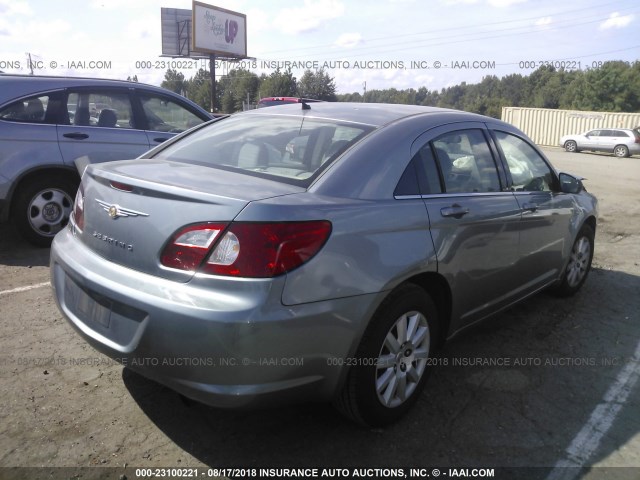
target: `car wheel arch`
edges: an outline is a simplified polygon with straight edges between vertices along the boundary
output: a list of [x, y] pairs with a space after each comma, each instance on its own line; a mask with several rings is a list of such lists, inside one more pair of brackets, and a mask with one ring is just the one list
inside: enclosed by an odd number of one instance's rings
[[76, 169], [62, 166], [44, 166], [24, 172], [14, 184], [7, 197], [7, 217], [12, 216], [15, 203], [15, 198], [18, 192], [22, 190], [24, 186], [40, 178], [46, 177], [50, 178], [54, 177], [69, 182], [79, 185], [80, 179]]

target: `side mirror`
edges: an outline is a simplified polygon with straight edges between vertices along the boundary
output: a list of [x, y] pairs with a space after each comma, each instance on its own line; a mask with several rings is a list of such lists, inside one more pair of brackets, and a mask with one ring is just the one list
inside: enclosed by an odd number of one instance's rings
[[585, 189], [582, 183], [582, 179], [578, 178], [566, 173], [560, 173], [559, 176], [561, 192], [568, 193], [576, 194]]

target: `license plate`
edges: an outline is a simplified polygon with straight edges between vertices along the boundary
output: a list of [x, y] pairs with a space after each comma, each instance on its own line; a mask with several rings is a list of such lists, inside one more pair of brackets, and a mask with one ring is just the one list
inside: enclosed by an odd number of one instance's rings
[[77, 285], [69, 276], [66, 276], [65, 283], [65, 302], [68, 308], [80, 319], [87, 325], [91, 325], [91, 322], [95, 322], [104, 328], [108, 329], [110, 325], [111, 309], [111, 302], [97, 295], [93, 296], [88, 293]]

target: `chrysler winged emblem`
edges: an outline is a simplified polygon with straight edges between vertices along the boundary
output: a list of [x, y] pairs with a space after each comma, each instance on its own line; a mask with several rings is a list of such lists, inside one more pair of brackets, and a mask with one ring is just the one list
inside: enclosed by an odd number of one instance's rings
[[117, 204], [111, 204], [96, 198], [96, 202], [108, 213], [108, 215], [113, 219], [120, 217], [150, 216], [148, 214], [141, 212], [121, 207]]

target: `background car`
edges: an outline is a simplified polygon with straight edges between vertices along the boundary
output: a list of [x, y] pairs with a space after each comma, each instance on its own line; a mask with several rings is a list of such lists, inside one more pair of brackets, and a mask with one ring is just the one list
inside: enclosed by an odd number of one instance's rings
[[532, 142], [513, 126], [488, 117], [456, 111], [406, 105], [318, 103], [308, 108], [289, 105], [245, 112], [193, 129], [135, 160], [89, 166], [83, 175], [69, 227], [56, 235], [51, 252], [51, 279], [59, 309], [78, 332], [99, 351], [191, 398], [219, 407], [243, 407], [306, 400], [333, 401], [344, 414], [365, 425], [382, 425], [398, 419], [418, 400], [429, 372], [434, 351], [442, 342], [478, 321], [550, 286], [564, 296], [577, 292], [587, 278], [593, 256], [597, 201], [576, 177], [556, 172]]
[[97, 79], [15, 75], [0, 75], [0, 222], [5, 222], [12, 218], [24, 237], [35, 245], [48, 246], [56, 233], [67, 224], [79, 178], [79, 173], [88, 164], [136, 157], [180, 132], [211, 119], [207, 112], [192, 102], [165, 89], [133, 82]]
[[307, 98], [293, 97], [266, 97], [260, 99], [258, 103], [257, 108], [269, 107], [272, 106], [283, 105], [293, 103], [308, 103], [321, 102], [322, 100], [311, 99]]
[[564, 147], [567, 152], [577, 152], [584, 150], [612, 153], [618, 157], [625, 157], [635, 154], [640, 154], [640, 131], [632, 129], [595, 129], [580, 135], [569, 135], [563, 136], [560, 140], [560, 145]]

